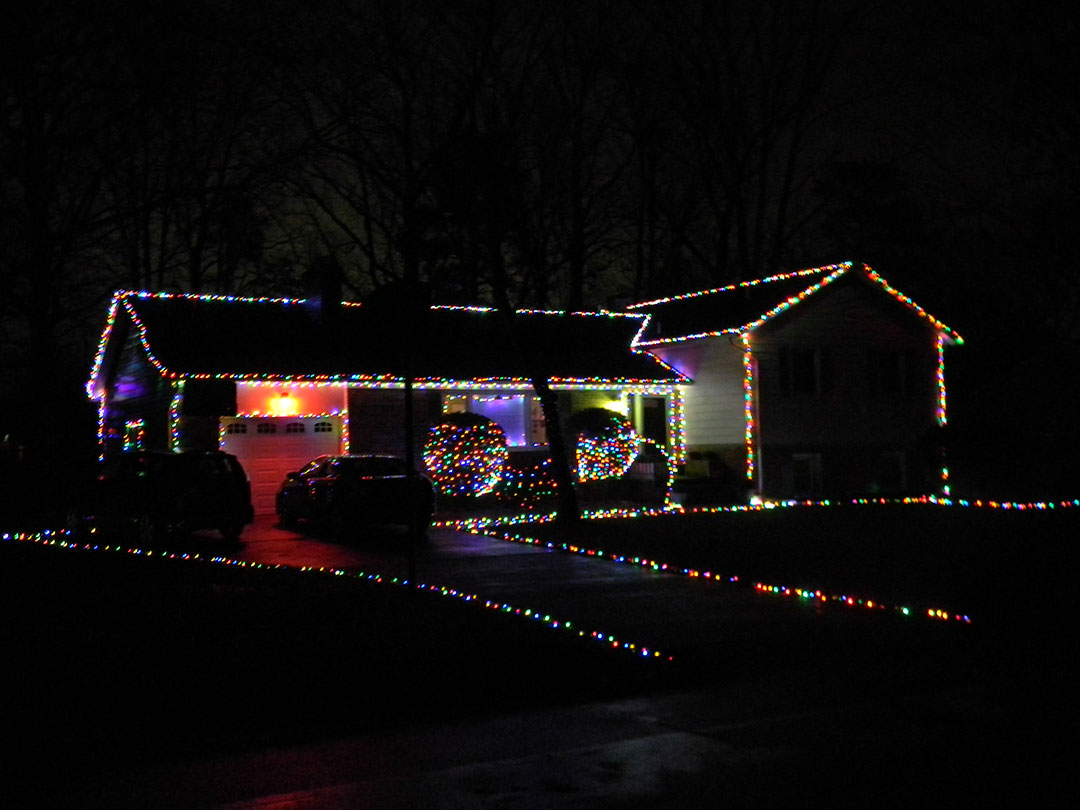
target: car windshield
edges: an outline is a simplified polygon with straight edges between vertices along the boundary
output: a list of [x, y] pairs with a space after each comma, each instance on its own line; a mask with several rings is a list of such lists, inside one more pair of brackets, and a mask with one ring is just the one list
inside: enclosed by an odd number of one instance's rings
[[335, 471], [345, 474], [362, 477], [399, 476], [407, 474], [403, 460], [391, 457], [349, 457], [340, 459], [335, 463]]

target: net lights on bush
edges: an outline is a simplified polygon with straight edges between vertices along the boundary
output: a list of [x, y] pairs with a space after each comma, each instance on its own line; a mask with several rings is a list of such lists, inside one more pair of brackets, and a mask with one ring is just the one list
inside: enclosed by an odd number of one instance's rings
[[621, 477], [630, 467], [638, 455], [640, 440], [629, 421], [613, 411], [602, 408], [589, 408], [571, 416], [570, 425], [576, 436], [576, 472], [578, 480], [582, 482]]
[[467, 412], [445, 414], [430, 430], [423, 452], [424, 463], [441, 493], [451, 497], [484, 495], [494, 491], [502, 479], [509, 457], [506, 434], [498, 424], [481, 415]]
[[350, 572], [341, 568], [306, 566], [300, 567], [240, 560], [223, 556], [209, 557], [197, 554], [74, 541], [69, 530], [48, 530], [34, 533], [5, 533], [0, 536], [0, 542], [27, 542], [68, 550], [92, 552], [122, 553], [138, 557], [215, 564], [247, 569], [271, 571], [293, 571], [319, 574], [388, 586], [411, 587], [419, 592], [452, 598], [509, 616], [533, 622], [550, 629], [562, 631], [573, 637], [598, 643], [606, 648], [631, 654], [636, 658], [671, 662], [675, 658], [654, 648], [625, 640], [604, 631], [578, 628], [574, 622], [555, 618], [549, 613], [500, 601], [484, 600], [476, 594], [450, 587], [425, 583], [411, 583], [408, 579], [367, 572]]
[[506, 467], [503, 478], [496, 491], [497, 498], [506, 504], [525, 509], [531, 512], [551, 502], [557, 493], [558, 486], [551, 469], [550, 458], [545, 458], [540, 462], [523, 467], [517, 467], [510, 464]]

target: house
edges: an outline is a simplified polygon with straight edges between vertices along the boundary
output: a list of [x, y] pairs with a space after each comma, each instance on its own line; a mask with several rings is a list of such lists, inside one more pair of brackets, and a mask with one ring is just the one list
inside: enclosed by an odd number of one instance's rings
[[959, 335], [863, 264], [845, 262], [634, 304], [627, 311], [649, 313], [651, 318], [633, 345], [652, 352], [695, 383], [683, 390], [689, 469], [709, 467], [712, 476], [740, 482], [747, 494], [777, 499], [854, 496], [925, 494], [947, 487], [941, 429], [946, 423], [945, 348], [963, 342]]
[[103, 456], [133, 448], [178, 450], [220, 448], [239, 457], [251, 479], [257, 514], [273, 512], [274, 495], [285, 474], [321, 454], [344, 452], [405, 453], [405, 381], [411, 388], [416, 459], [428, 430], [445, 412], [472, 410], [501, 424], [511, 453], [546, 454], [546, 427], [531, 381], [540, 375], [558, 396], [560, 420], [588, 407], [603, 406], [626, 414], [639, 434], [654, 439], [679, 460], [682, 448], [681, 385], [689, 381], [649, 353], [631, 346], [647, 318], [645, 313], [518, 311], [511, 322], [491, 308], [436, 306], [412, 312], [388, 313], [357, 304], [324, 304], [318, 299], [262, 298], [121, 291], [114, 294], [86, 390], [98, 406], [99, 440]]

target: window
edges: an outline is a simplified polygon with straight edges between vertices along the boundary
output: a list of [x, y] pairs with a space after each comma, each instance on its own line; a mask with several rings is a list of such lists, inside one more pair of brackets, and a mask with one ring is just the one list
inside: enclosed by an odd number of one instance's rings
[[867, 385], [870, 392], [875, 394], [900, 395], [911, 393], [913, 380], [912, 370], [914, 363], [913, 353], [909, 350], [901, 350], [877, 348], [870, 348], [867, 353]]
[[234, 422], [228, 424], [226, 427], [226, 434], [247, 434], [247, 424], [242, 422]]
[[313, 428], [313, 433], [333, 433], [333, 425], [331, 422], [321, 421], [316, 423]]
[[256, 430], [257, 434], [274, 434], [277, 432], [277, 428], [274, 423], [262, 422], [257, 425]]
[[829, 347], [781, 346], [779, 352], [779, 364], [781, 391], [788, 395], [814, 394], [819, 395], [830, 392], [832, 388], [832, 356]]
[[474, 398], [472, 411], [486, 417], [497, 423], [503, 430], [507, 438], [507, 444], [512, 447], [518, 447], [526, 445], [526, 424], [525, 397], [521, 395], [497, 395], [493, 396], [478, 396]]
[[498, 424], [504, 430], [509, 447], [534, 447], [547, 445], [546, 424], [541, 406], [537, 397], [523, 394], [456, 394], [446, 394], [443, 400], [444, 413], [471, 412], [484, 416]]
[[305, 424], [298, 422], [287, 423], [285, 430], [286, 434], [301, 434], [305, 432]]
[[329, 457], [322, 456], [311, 461], [299, 471], [299, 476], [304, 479], [319, 478], [325, 475], [331, 461]]

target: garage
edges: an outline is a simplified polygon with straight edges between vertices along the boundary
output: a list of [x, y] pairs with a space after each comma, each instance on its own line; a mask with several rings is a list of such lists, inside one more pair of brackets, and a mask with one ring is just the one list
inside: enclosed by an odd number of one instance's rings
[[241, 462], [251, 482], [253, 504], [256, 515], [275, 514], [275, 494], [288, 471], [297, 471], [313, 458], [325, 454], [341, 453], [342, 429], [342, 416], [279, 416], [225, 417], [221, 419], [221, 449], [236, 456]]

